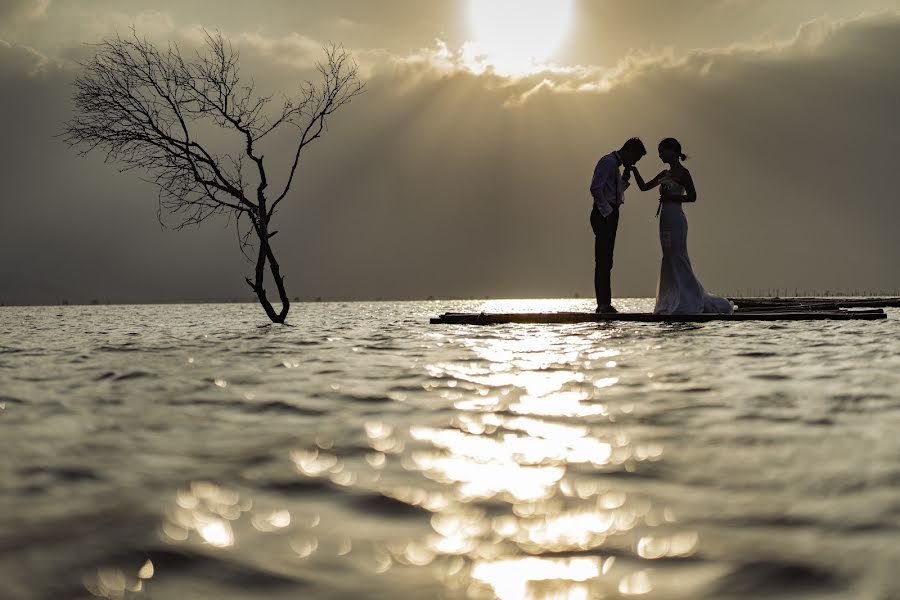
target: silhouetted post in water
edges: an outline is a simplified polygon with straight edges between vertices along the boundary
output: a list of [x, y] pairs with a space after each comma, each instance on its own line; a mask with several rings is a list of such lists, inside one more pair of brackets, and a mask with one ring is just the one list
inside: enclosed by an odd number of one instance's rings
[[[276, 233], [270, 226], [276, 207], [289, 193], [302, 151], [323, 134], [329, 117], [363, 91], [356, 64], [341, 46], [325, 47], [325, 61], [317, 65], [322, 81], [302, 83], [295, 98], [286, 98], [281, 109], [270, 116], [265, 112], [271, 97], [255, 96], [252, 82], [242, 84], [237, 66], [239, 55], [219, 33], [206, 35], [206, 53], [184, 58], [176, 44], [161, 50], [133, 30], [131, 38], [116, 37], [99, 44], [96, 56], [82, 65], [86, 71], [75, 80], [76, 115], [65, 125], [62, 136], [69, 145], [80, 147], [82, 156], [96, 149], [105, 152], [105, 161], [121, 163], [120, 171], [143, 169], [159, 189], [160, 223], [162, 208], [183, 218], [178, 230], [189, 224], [198, 224], [215, 214], [234, 216], [241, 248], [246, 257], [254, 234], [258, 243], [254, 278], [246, 279], [271, 321], [283, 324], [291, 306], [270, 241]], [[296, 147], [284, 187], [275, 195], [271, 193], [259, 141], [283, 125], [296, 126]], [[212, 152], [212, 147], [197, 137], [200, 124], [212, 123], [239, 136], [242, 149], [236, 154]], [[267, 263], [277, 287], [282, 307], [277, 313], [266, 296], [264, 280]], [[250, 221], [245, 233], [241, 229], [241, 217]]]

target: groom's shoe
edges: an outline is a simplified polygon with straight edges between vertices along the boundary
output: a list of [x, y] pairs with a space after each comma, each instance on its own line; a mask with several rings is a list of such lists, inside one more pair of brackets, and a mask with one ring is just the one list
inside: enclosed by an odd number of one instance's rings
[[610, 304], [606, 305], [600, 305], [596, 308], [595, 312], [599, 314], [617, 314], [618, 312], [616, 308]]

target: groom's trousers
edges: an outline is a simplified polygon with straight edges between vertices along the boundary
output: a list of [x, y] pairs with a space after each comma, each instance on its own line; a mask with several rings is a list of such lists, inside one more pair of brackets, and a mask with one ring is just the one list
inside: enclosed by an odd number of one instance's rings
[[591, 213], [590, 220], [595, 239], [595, 275], [594, 279], [596, 295], [598, 306], [611, 305], [611, 274], [616, 236], [619, 218], [619, 207], [614, 207], [612, 212], [604, 218], [594, 205]]

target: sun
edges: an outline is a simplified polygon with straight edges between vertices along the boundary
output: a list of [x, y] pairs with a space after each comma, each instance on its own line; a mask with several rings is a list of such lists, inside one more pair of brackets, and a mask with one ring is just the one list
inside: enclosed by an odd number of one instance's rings
[[524, 74], [533, 71], [548, 60], [560, 47], [569, 33], [573, 17], [573, 0], [469, 0], [469, 9], [475, 52], [499, 72], [511, 75]]

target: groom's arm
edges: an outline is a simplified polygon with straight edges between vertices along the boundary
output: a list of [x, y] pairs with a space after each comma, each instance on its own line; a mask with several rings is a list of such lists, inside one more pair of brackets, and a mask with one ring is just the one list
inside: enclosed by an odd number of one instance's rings
[[610, 185], [611, 177], [617, 176], [618, 166], [615, 160], [607, 156], [598, 161], [594, 171], [590, 189], [595, 205], [602, 216], [605, 217], [612, 213], [612, 200], [611, 196], [615, 194], [615, 189], [610, 190]]

